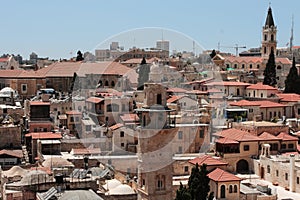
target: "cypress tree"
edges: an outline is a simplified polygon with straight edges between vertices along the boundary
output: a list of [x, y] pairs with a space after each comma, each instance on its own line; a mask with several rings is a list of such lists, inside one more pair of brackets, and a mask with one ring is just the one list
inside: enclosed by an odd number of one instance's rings
[[297, 88], [298, 86], [299, 78], [298, 71], [296, 67], [295, 61], [295, 57], [293, 57], [293, 62], [292, 67], [291, 67], [288, 75], [285, 81], [285, 88], [284, 93], [299, 93], [299, 89]]
[[176, 192], [176, 196], [175, 200], [191, 200], [191, 196], [187, 188], [186, 187], [185, 185], [184, 187], [180, 181], [180, 187]]
[[263, 84], [265, 85], [269, 85], [274, 87], [277, 84], [276, 71], [275, 57], [274, 52], [272, 49], [271, 52], [269, 56], [268, 63], [267, 61], [266, 67], [263, 74], [264, 76]]

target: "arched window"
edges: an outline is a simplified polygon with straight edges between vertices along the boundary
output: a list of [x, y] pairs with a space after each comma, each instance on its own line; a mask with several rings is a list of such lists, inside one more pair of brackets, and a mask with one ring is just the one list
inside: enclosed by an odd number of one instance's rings
[[250, 63], [249, 68], [252, 69], [252, 64], [251, 65]]
[[237, 68], [237, 64], [234, 64], [234, 68]]
[[261, 93], [261, 98], [263, 98], [263, 93]]
[[275, 35], [271, 34], [271, 41], [274, 41], [274, 36]]
[[237, 193], [238, 188], [237, 185], [234, 185], [234, 193]]
[[268, 53], [267, 52], [267, 48], [265, 46], [264, 48], [264, 54]]
[[259, 63], [258, 65], [257, 63], [257, 69], [261, 68], [260, 67]]
[[225, 198], [227, 196], [225, 194], [227, 193], [225, 193], [226, 191], [225, 185], [221, 185], [221, 198]]
[[265, 34], [264, 37], [264, 41], [267, 41], [267, 34]]
[[231, 184], [229, 187], [229, 193], [232, 193], [233, 192], [233, 188]]
[[105, 82], [105, 86], [109, 86], [109, 84], [107, 80]]
[[111, 83], [112, 88], [113, 87], [115, 86], [115, 82], [113, 80]]
[[99, 80], [98, 84], [100, 87], [104, 85], [103, 84], [102, 80]]
[[282, 68], [279, 64], [277, 67], [277, 70], [281, 70]]

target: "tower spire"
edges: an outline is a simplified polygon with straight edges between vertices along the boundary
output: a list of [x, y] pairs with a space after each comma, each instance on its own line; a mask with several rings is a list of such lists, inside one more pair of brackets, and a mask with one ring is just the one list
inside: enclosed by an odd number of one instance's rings
[[292, 51], [293, 43], [293, 35], [294, 21], [294, 15], [292, 15], [292, 25], [291, 30], [290, 43], [290, 51]]
[[267, 16], [265, 24], [265, 27], [272, 27], [273, 26], [274, 27], [275, 26], [272, 14], [272, 10], [270, 6], [270, 5], [269, 3], [269, 7]]

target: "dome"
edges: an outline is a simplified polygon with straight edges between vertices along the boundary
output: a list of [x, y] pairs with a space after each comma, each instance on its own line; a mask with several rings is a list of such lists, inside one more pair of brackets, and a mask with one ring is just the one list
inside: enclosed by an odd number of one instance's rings
[[24, 176], [19, 183], [21, 185], [29, 185], [48, 182], [50, 181], [50, 179], [47, 173], [43, 171], [39, 170], [33, 170], [31, 171]]
[[50, 157], [52, 158], [48, 158], [41, 164], [45, 167], [50, 167], [48, 168], [55, 167], [53, 168], [66, 167], [74, 167], [74, 165], [70, 162], [65, 159], [64, 159], [60, 157]]
[[109, 193], [111, 195], [126, 195], [135, 194], [134, 190], [128, 185], [124, 184], [120, 185], [110, 190]]
[[112, 180], [108, 180], [107, 179], [106, 184], [105, 183], [102, 187], [107, 190], [111, 190], [115, 188], [120, 185], [121, 185], [121, 182], [115, 179], [110, 179]]
[[3, 97], [10, 97], [11, 95], [12, 92], [15, 98], [18, 94], [17, 91], [16, 91], [9, 87], [6, 87], [0, 90], [0, 96]]
[[19, 176], [24, 177], [28, 172], [29, 171], [22, 168], [19, 166], [14, 166], [12, 167], [8, 170], [7, 171], [3, 171], [3, 174], [8, 177], [10, 177]]

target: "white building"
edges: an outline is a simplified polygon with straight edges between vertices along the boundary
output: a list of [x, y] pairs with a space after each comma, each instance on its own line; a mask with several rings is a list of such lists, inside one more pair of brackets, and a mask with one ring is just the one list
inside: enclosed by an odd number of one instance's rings
[[156, 48], [162, 50], [170, 52], [169, 51], [169, 41], [163, 40], [158, 40], [156, 43]]

